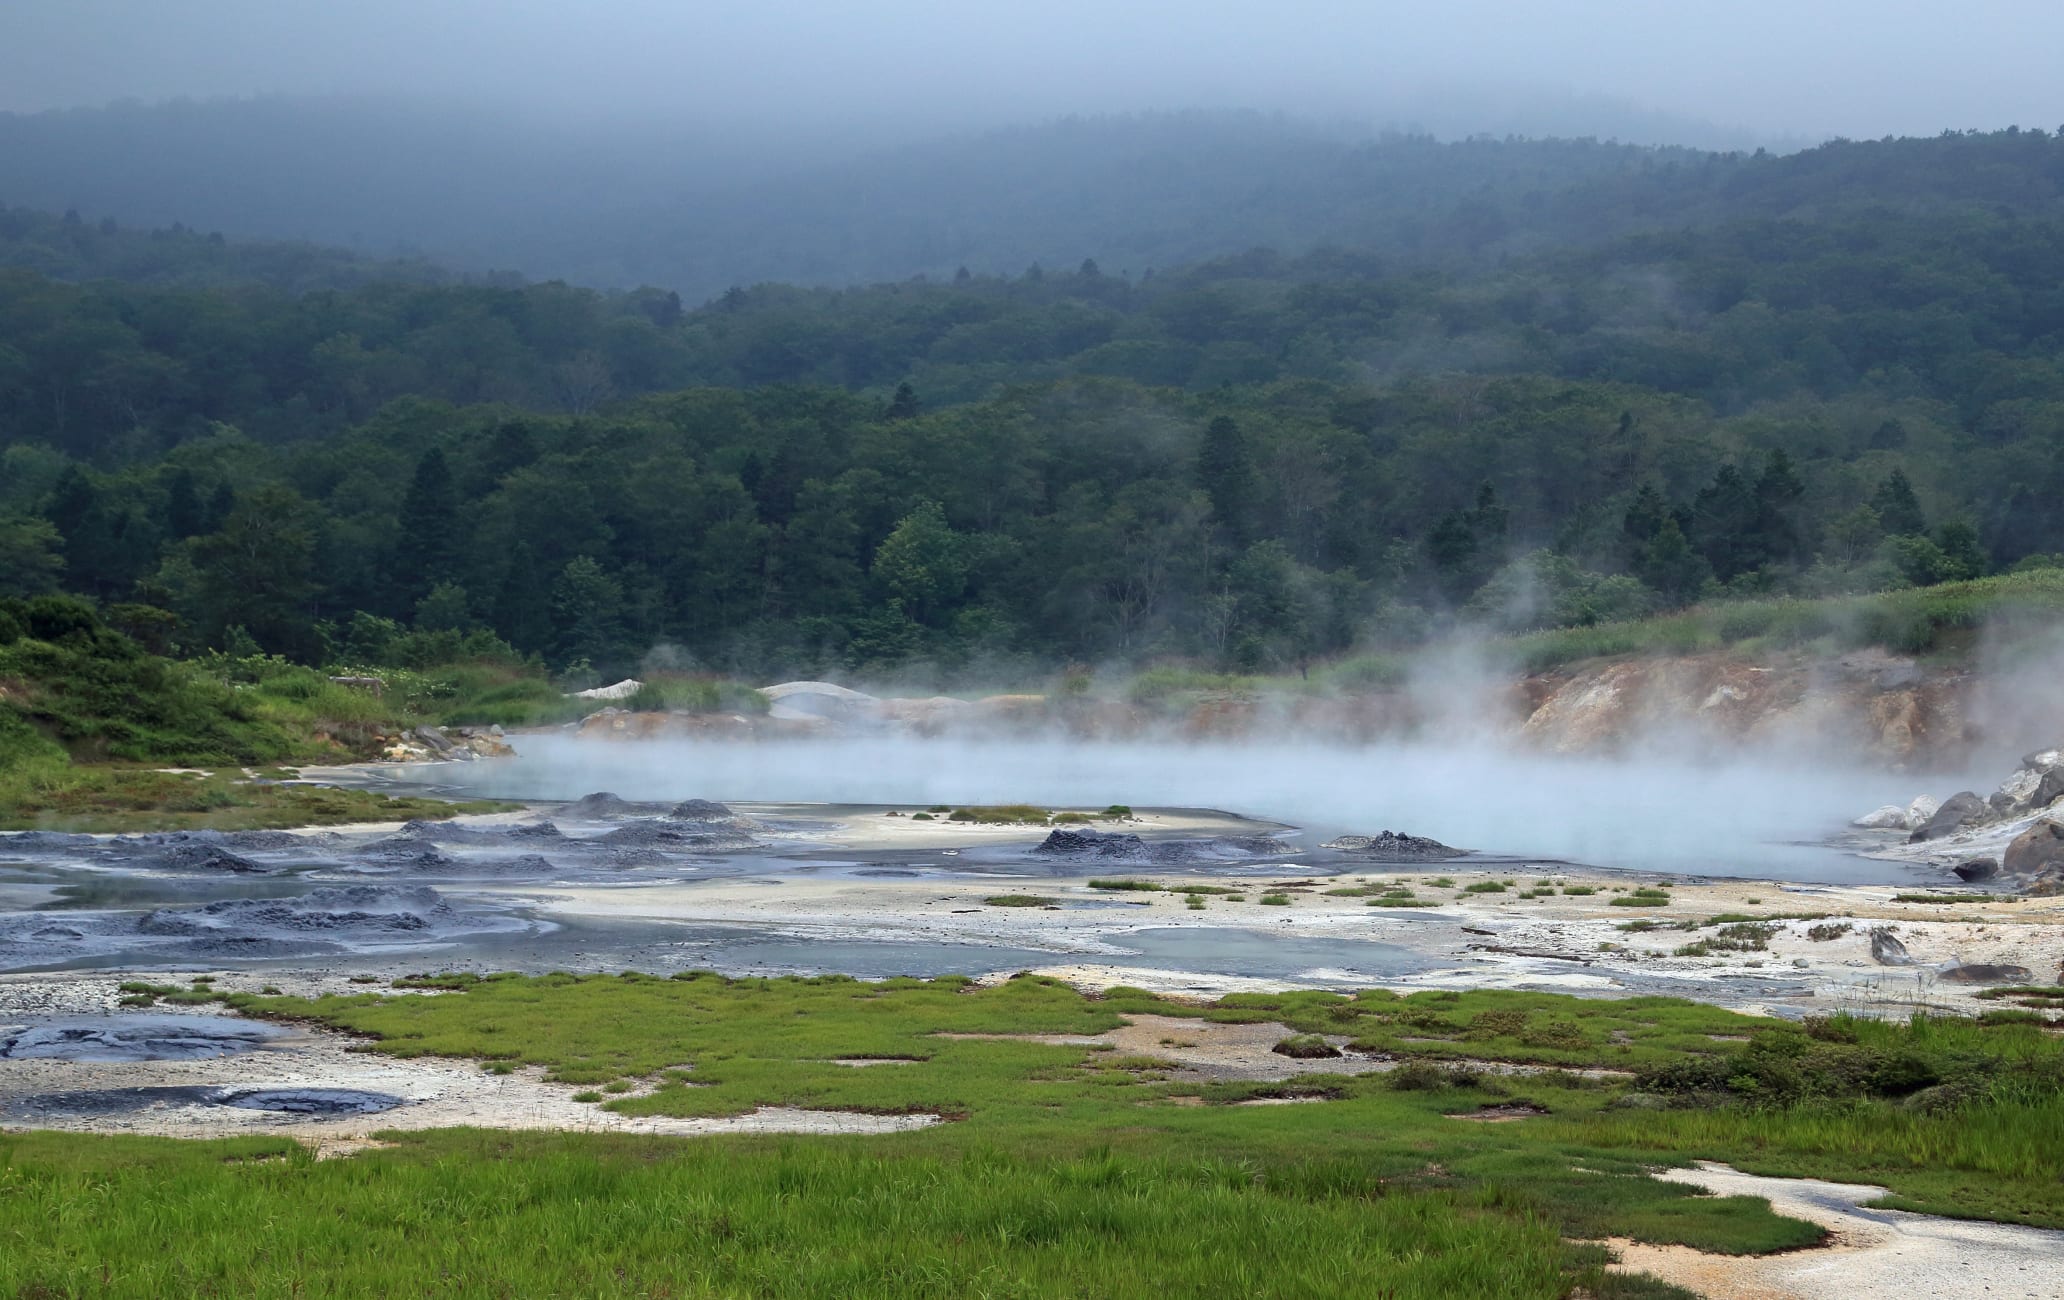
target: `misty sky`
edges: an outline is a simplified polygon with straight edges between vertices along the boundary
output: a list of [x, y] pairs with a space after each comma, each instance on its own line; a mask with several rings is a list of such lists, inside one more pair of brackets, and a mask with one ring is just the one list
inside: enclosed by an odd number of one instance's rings
[[0, 5], [0, 109], [29, 110], [141, 99], [270, 93], [405, 93], [567, 112], [643, 114], [661, 108], [703, 119], [794, 125], [894, 119], [951, 128], [1066, 113], [1190, 107], [1248, 107], [1379, 116], [1428, 88], [1605, 96], [1700, 120], [1776, 134], [1869, 136], [2015, 124], [2053, 128], [2064, 122], [2064, 83], [2053, 72], [2064, 40], [2064, 6], [2034, 0], [1274, 0], [355, 0], [5, 0]]

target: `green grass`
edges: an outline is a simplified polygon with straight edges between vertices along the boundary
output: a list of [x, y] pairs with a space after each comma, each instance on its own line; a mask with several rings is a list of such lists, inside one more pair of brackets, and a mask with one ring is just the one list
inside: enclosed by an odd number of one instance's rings
[[[1088, 882], [1088, 888], [1102, 891], [1115, 892], [1155, 892], [1165, 890], [1166, 886], [1156, 882], [1128, 879], [1093, 879]], [[1188, 890], [1184, 892], [1206, 892], [1201, 890]]]
[[1665, 890], [1649, 887], [1641, 887], [1631, 892], [1611, 899], [1609, 905], [1619, 907], [1666, 907], [1671, 901], [1669, 894]]
[[1015, 907], [1022, 908], [1055, 906], [1059, 900], [1044, 896], [1016, 894], [1017, 895], [998, 895], [986, 897], [983, 901], [987, 905], [997, 907]]
[[1507, 892], [1508, 885], [1497, 881], [1479, 881], [1464, 887], [1461, 892], [1467, 894], [1479, 894], [1502, 893]]
[[1893, 902], [1932, 904], [1983, 904], [2015, 901], [2011, 897], [1993, 894], [1971, 893], [1902, 893], [1894, 896]]
[[1258, 900], [1259, 905], [1270, 906], [1292, 906], [1292, 899], [1290, 895], [1278, 892], [1264, 893]]
[[953, 822], [990, 825], [1032, 824], [1043, 825], [1048, 823], [1052, 815], [1048, 810], [1025, 804], [955, 808], [947, 818]]
[[[196, 1142], [38, 1133], [0, 1133], [0, 1295], [298, 1294], [914, 1296], [1382, 1295], [1440, 1297], [1676, 1296], [1650, 1282], [1605, 1278], [1601, 1251], [1575, 1241], [1617, 1235], [1735, 1254], [1798, 1248], [1822, 1235], [1750, 1198], [1701, 1196], [1648, 1170], [1710, 1157], [1759, 1171], [1883, 1183], [1902, 1207], [2064, 1226], [2064, 1194], [2050, 1157], [2064, 1139], [2058, 1080], [2064, 1043], [2026, 1024], [1828, 1020], [1795, 1026], [1666, 998], [1594, 999], [1496, 991], [1243, 994], [1195, 1005], [1119, 988], [1089, 998], [1054, 980], [728, 979], [692, 976], [421, 977], [396, 983], [448, 991], [440, 997], [371, 993], [310, 999], [209, 994], [246, 1011], [366, 1033], [377, 1051], [541, 1066], [590, 1103], [630, 1115], [736, 1115], [766, 1104], [945, 1114], [960, 1121], [878, 1138], [741, 1137], [709, 1139], [472, 1131], [386, 1134], [393, 1147], [320, 1163], [283, 1138]], [[1304, 1076], [1279, 1083], [1181, 1081], [1159, 1061], [1077, 1045], [947, 1035], [1093, 1035], [1136, 1013], [1285, 1026], [1294, 1045], [1330, 1037], [1407, 1062], [1390, 1074]], [[1478, 1068], [1491, 1060], [1639, 1072], [1631, 1083], [1547, 1073], [1498, 1076]], [[1496, 1128], [1451, 1120], [1490, 1102], [1527, 1102], [1545, 1115]], [[912, 1061], [898, 1070], [843, 1070], [835, 1059], [876, 1056]], [[1249, 1109], [1233, 1102], [1300, 1095], [1320, 1104]], [[1631, 1088], [1662, 1100], [1662, 1109], [1617, 1109]]]

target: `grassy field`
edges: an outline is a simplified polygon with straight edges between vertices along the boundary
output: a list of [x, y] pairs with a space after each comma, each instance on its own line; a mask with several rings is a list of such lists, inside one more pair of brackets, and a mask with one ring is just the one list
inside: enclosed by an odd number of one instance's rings
[[[1671, 999], [1590, 1000], [1501, 992], [1238, 995], [1199, 1005], [1117, 988], [1095, 998], [1035, 976], [983, 988], [962, 980], [735, 979], [689, 976], [430, 977], [398, 982], [432, 994], [378, 992], [316, 1000], [223, 995], [242, 1011], [374, 1034], [380, 1052], [474, 1058], [493, 1070], [530, 1062], [627, 1115], [732, 1115], [770, 1104], [945, 1115], [951, 1123], [886, 1137], [679, 1139], [469, 1132], [388, 1135], [395, 1146], [319, 1163], [285, 1140], [194, 1143], [31, 1134], [0, 1135], [0, 1295], [1169, 1296], [1677, 1297], [1661, 1283], [1604, 1274], [1594, 1240], [1611, 1234], [1745, 1254], [1811, 1245], [1822, 1234], [1751, 1199], [1711, 1197], [1649, 1175], [1653, 1167], [1712, 1157], [1760, 1172], [1881, 1182], [1904, 1207], [2064, 1227], [2064, 1194], [2049, 1154], [2064, 1147], [2064, 1042], [2027, 1024], [1833, 1019], [1792, 1026]], [[1359, 1077], [1315, 1073], [1277, 1082], [1188, 1082], [1155, 1057], [991, 1035], [1094, 1034], [1141, 1013], [1210, 1022], [1272, 1023], [1404, 1059], [1398, 1069]], [[1534, 1117], [1493, 1125], [1459, 1119], [1489, 1105]], [[1514, 1061], [1548, 1068], [1519, 1075], [1491, 1068]], [[837, 1063], [856, 1058], [900, 1062], [868, 1070]]]

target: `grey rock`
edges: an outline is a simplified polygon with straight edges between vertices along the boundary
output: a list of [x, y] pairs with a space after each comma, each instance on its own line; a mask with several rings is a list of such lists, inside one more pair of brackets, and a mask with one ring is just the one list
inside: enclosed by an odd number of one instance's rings
[[1909, 966], [1914, 964], [1914, 960], [1902, 942], [1887, 929], [1881, 927], [1871, 931], [1870, 942], [1872, 956], [1880, 965]]
[[1974, 792], [1960, 791], [1941, 804], [1932, 817], [1910, 835], [1910, 842], [1922, 842], [1944, 838], [1969, 826], [1988, 820], [1993, 815], [1989, 803]]
[[1998, 875], [2000, 868], [1998, 859], [1980, 856], [1972, 858], [1956, 865], [1951, 869], [1958, 878], [1968, 883], [1974, 883], [1990, 879]]
[[2064, 826], [2051, 819], [2044, 819], [2035, 823], [2010, 843], [2003, 856], [2002, 865], [2006, 872], [2014, 876], [2033, 877], [2055, 867], [2064, 866]]
[[2047, 809], [2061, 797], [2064, 797], [2064, 766], [2047, 771], [2031, 797], [2028, 806], [2032, 809]]

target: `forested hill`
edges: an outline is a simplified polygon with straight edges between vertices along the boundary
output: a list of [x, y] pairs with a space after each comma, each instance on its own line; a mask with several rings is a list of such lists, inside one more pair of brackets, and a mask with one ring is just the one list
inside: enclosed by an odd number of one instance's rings
[[[1434, 267], [1366, 253], [1245, 254], [1133, 279], [1095, 265], [839, 291], [758, 286], [692, 309], [662, 291], [383, 282], [320, 292], [59, 282], [22, 271], [0, 274], [0, 581], [23, 593], [63, 585], [129, 611], [169, 647], [258, 646], [310, 659], [374, 662], [413, 635], [499, 639], [551, 663], [633, 670], [648, 652], [752, 672], [1182, 657], [1232, 665], [1286, 665], [1364, 645], [1409, 642], [1458, 617], [1503, 628], [1581, 624], [1727, 594], [1861, 591], [2057, 561], [2064, 535], [2064, 218], [2051, 210], [2059, 144], [2045, 134], [2004, 134], [1818, 151], [1828, 190], [1785, 192], [1777, 216], [1686, 226], [1475, 266]], [[1848, 177], [1906, 149], [1966, 183], [1916, 185], [1903, 203], [1859, 203]]]
[[448, 285], [466, 279], [511, 284], [522, 282], [514, 275], [464, 277], [424, 259], [376, 259], [341, 249], [303, 242], [227, 240], [220, 232], [199, 232], [179, 223], [148, 229], [125, 227], [109, 216], [88, 223], [75, 209], [59, 215], [30, 209], [0, 207], [0, 269], [20, 270], [57, 280], [80, 282], [102, 280], [161, 286], [210, 287], [258, 284], [292, 293], [353, 288], [377, 282]]
[[157, 105], [0, 117], [0, 201], [145, 227], [179, 224], [245, 238], [312, 240], [384, 257], [406, 252], [470, 271], [505, 269], [599, 287], [659, 286], [692, 302], [757, 282], [844, 286], [957, 272], [1017, 275], [1035, 263], [1051, 271], [1094, 259], [1110, 274], [1160, 271], [1261, 246], [1291, 255], [1332, 244], [1424, 265], [1491, 265], [1503, 257], [1641, 232], [1746, 219], [1826, 218], [1834, 208], [1981, 205], [2028, 215], [2055, 211], [2060, 189], [2056, 147], [2037, 133], [1839, 144], [1782, 157], [1568, 140], [1474, 139], [1447, 143], [1252, 114], [1205, 113], [1078, 119], [901, 146], [830, 149], [621, 122], [582, 128], [376, 102], [282, 99]]

